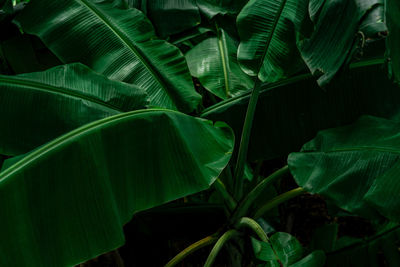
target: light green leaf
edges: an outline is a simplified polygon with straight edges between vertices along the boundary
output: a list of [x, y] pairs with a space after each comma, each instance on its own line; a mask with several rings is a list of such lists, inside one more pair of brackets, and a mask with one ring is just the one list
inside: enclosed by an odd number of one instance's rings
[[124, 242], [122, 227], [128, 222], [135, 213], [208, 188], [215, 180], [229, 161], [233, 147], [233, 135], [231, 130], [225, 123], [218, 123], [214, 125], [210, 122], [169, 110], [142, 110], [120, 114], [90, 123], [56, 139], [36, 150], [4, 171], [0, 173], [0, 203], [8, 203], [0, 209], [0, 217], [8, 219], [0, 220], [0, 266], [71, 266], [121, 246]]
[[186, 57], [191, 74], [195, 77], [197, 77], [205, 88], [214, 94], [223, 99], [239, 94], [253, 87], [254, 82], [248, 75], [244, 73], [238, 65], [236, 55], [238, 43], [232, 38], [222, 29], [218, 29], [218, 36], [208, 38], [197, 45], [186, 54]]
[[304, 0], [265, 0], [250, 0], [241, 11], [237, 19], [237, 26], [241, 42], [238, 49], [238, 60], [242, 68], [248, 75], [257, 76], [261, 81], [271, 83], [291, 75], [302, 69], [304, 65], [299, 55], [296, 45], [296, 32], [301, 31], [304, 23], [308, 21], [308, 1]]
[[81, 62], [98, 72], [103, 74], [112, 79], [135, 84], [144, 89], [148, 93], [151, 105], [186, 111], [191, 111], [196, 108], [200, 100], [200, 96], [195, 92], [185, 59], [178, 49], [165, 41], [156, 38], [152, 25], [142, 13], [135, 9], [123, 9], [119, 0], [67, 0], [63, 1], [43, 0], [31, 2], [16, 19], [25, 31], [39, 36], [48, 47], [64, 62]]
[[382, 0], [340, 0], [338, 1], [326, 1], [322, 7], [317, 21], [315, 26], [315, 30], [309, 39], [301, 40], [299, 43], [301, 54], [308, 67], [314, 75], [320, 76], [318, 82], [321, 86], [325, 86], [346, 62], [347, 59], [351, 59], [353, 50], [352, 47], [357, 44], [357, 38], [363, 38], [357, 34], [360, 23], [363, 17], [374, 8], [378, 8]]
[[398, 48], [400, 44], [400, 16], [399, 18], [400, 10], [400, 2], [396, 0], [385, 0], [386, 21], [389, 32], [387, 42], [387, 52], [389, 69], [389, 73], [392, 78], [397, 82], [395, 83], [400, 83], [400, 51]]
[[56, 137], [82, 125], [105, 117], [145, 107], [147, 103], [147, 97], [145, 91], [133, 85], [110, 80], [105, 77], [94, 72], [82, 64], [71, 64], [53, 68], [43, 72], [30, 73], [13, 76], [0, 75], [0, 125], [2, 125], [0, 133], [0, 154], [11, 155], [23, 154], [34, 148], [47, 142]]
[[303, 146], [301, 152], [290, 154], [288, 159], [289, 167], [297, 183], [309, 192], [321, 194], [344, 210], [374, 219], [381, 219], [385, 217], [396, 222], [400, 222], [400, 201], [398, 197], [400, 193], [400, 182], [398, 178], [400, 174], [400, 140], [399, 135], [400, 123], [380, 118], [369, 116], [365, 116], [352, 125], [322, 131], [318, 133], [317, 137]]

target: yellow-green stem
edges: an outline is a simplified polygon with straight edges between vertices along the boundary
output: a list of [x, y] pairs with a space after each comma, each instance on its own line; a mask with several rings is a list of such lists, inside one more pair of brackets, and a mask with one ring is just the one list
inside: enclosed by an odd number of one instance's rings
[[223, 234], [218, 240], [211, 251], [204, 265], [204, 267], [211, 267], [215, 260], [218, 254], [225, 244], [226, 243], [234, 237], [240, 234], [237, 230], [231, 229]]
[[216, 235], [212, 235], [204, 238], [194, 243], [183, 250], [172, 259], [164, 266], [167, 267], [171, 267], [175, 266], [179, 263], [185, 258], [196, 251], [206, 246], [210, 245], [214, 243], [219, 239]]
[[246, 227], [253, 231], [259, 238], [260, 240], [264, 242], [268, 242], [268, 238], [267, 235], [260, 225], [254, 220], [248, 217], [242, 217], [240, 219], [235, 226], [239, 229]]

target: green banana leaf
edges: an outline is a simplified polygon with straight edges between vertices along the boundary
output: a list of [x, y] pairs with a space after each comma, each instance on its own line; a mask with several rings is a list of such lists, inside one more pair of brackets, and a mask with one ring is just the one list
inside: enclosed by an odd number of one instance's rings
[[11, 156], [25, 153], [36, 147], [45, 143], [58, 136], [89, 122], [127, 111], [143, 108], [147, 103], [147, 96], [145, 91], [133, 85], [111, 80], [92, 71], [82, 64], [72, 64], [53, 68], [43, 72], [30, 73], [13, 76], [0, 75], [0, 125], [2, 125], [0, 133], [0, 153]]
[[271, 83], [294, 74], [304, 68], [304, 64], [299, 54], [296, 44], [297, 35], [302, 31], [303, 27], [308, 21], [308, 0], [250, 0], [244, 7], [239, 14], [237, 18], [237, 26], [241, 42], [238, 49], [238, 60], [241, 67], [248, 75], [257, 76], [263, 82]]
[[[367, 62], [361, 62], [336, 79], [323, 90], [318, 85], [310, 75], [301, 75], [270, 85], [266, 84], [262, 86], [251, 133], [249, 148], [249, 161], [260, 159], [271, 159], [283, 156], [300, 149], [302, 145], [313, 138], [319, 130], [335, 127], [351, 123], [357, 120], [360, 115], [366, 114], [400, 120], [400, 91], [398, 87], [388, 80], [386, 72], [382, 68], [382, 60]], [[205, 110], [200, 116], [216, 121], [223, 121], [232, 127], [235, 132], [235, 136], [240, 136], [249, 99], [250, 93], [245, 94], [223, 101]]]
[[137, 2], [142, 2], [139, 4], [134, 1], [128, 1], [129, 6], [140, 10], [145, 13], [148, 18], [150, 19], [154, 26], [158, 35], [163, 38], [192, 28], [200, 24], [201, 20], [199, 10], [195, 0], [142, 0]]
[[359, 31], [363, 33], [365, 38], [364, 42], [370, 42], [375, 39], [379, 39], [387, 35], [387, 29], [388, 31], [385, 21], [385, 13], [384, 11], [385, 7], [383, 3], [376, 6], [370, 11], [366, 14], [361, 23], [359, 27]]
[[353, 46], [357, 45], [357, 38], [362, 38], [362, 36], [357, 34], [362, 18], [371, 10], [379, 7], [383, 0], [341, 0], [339, 1], [325, 1], [322, 7], [317, 21], [315, 24], [315, 29], [311, 37], [299, 42], [299, 46], [302, 57], [313, 75], [320, 76], [318, 82], [321, 86], [325, 86], [348, 60], [352, 58]]
[[387, 41], [387, 51], [389, 70], [390, 76], [398, 83], [400, 83], [400, 52], [398, 48], [400, 44], [400, 16], [399, 18], [400, 10], [400, 5], [399, 1], [393, 0], [385, 0], [385, 11], [386, 23], [388, 27], [388, 31], [389, 33]]
[[211, 37], [203, 41], [190, 50], [185, 56], [192, 76], [196, 77], [206, 89], [222, 99], [226, 99], [244, 92], [252, 88], [254, 83], [253, 79], [243, 72], [239, 66], [237, 60], [237, 49], [238, 43], [222, 29], [217, 29], [218, 37]]
[[301, 152], [291, 153], [288, 158], [289, 168], [297, 183], [306, 190], [312, 193], [317, 193], [322, 195], [339, 207], [349, 212], [373, 219], [379, 220], [386, 218], [395, 222], [400, 222], [400, 181], [399, 177], [400, 169], [400, 139], [399, 135], [400, 129], [400, 123], [380, 118], [369, 116], [364, 116], [355, 123], [347, 126], [321, 131], [314, 139], [303, 146]]
[[196, 0], [196, 2], [200, 10], [208, 19], [212, 19], [213, 18], [217, 15], [234, 15], [238, 14], [243, 7], [248, 1], [249, 0]]
[[322, 6], [325, 4], [326, 0], [309, 0], [309, 5], [308, 10], [310, 18], [314, 23], [318, 20], [318, 17], [321, 11]]
[[146, 90], [149, 96], [151, 105], [190, 112], [196, 108], [201, 98], [195, 91], [184, 57], [176, 47], [162, 40], [157, 39], [152, 26], [148, 19], [137, 9], [123, 9], [120, 0], [67, 0], [63, 1], [41, 0], [30, 2], [16, 19], [26, 33], [38, 35], [49, 48], [53, 52], [65, 63], [76, 62], [84, 63], [95, 71], [103, 74], [112, 79], [132, 83]]
[[400, 226], [391, 224], [393, 225], [380, 231], [374, 236], [352, 240], [345, 237], [338, 239], [336, 250], [326, 254], [327, 256], [326, 266], [361, 267], [367, 266], [374, 267], [382, 266], [382, 262], [386, 264], [385, 266], [400, 266], [400, 253], [397, 245], [400, 240]]
[[233, 134], [230, 128], [224, 123], [213, 124], [209, 121], [191, 117], [178, 112], [166, 110], [140, 110], [117, 115], [93, 122], [51, 141], [0, 173], [0, 203], [8, 203], [0, 209], [0, 217], [5, 219], [0, 221], [0, 266], [69, 266], [74, 265], [121, 246], [124, 242], [122, 226], [130, 220], [135, 213], [208, 188], [215, 180], [229, 161], [233, 147]]
[[303, 258], [303, 247], [296, 238], [288, 233], [282, 232], [277, 232], [271, 236], [268, 242], [260, 241], [254, 238], [251, 239], [253, 250], [257, 259], [265, 262], [265, 267], [277, 267], [281, 266], [285, 267], [289, 266], [291, 267], [295, 266], [318, 267], [324, 266], [325, 258], [324, 252], [320, 250], [315, 251]]

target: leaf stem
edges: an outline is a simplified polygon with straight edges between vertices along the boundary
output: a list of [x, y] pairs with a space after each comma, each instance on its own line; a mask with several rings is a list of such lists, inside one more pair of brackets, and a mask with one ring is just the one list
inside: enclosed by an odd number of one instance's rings
[[245, 215], [248, 211], [248, 210], [253, 203], [264, 190], [271, 184], [285, 175], [289, 173], [289, 169], [287, 165], [276, 171], [260, 182], [257, 186], [253, 188], [251, 192], [247, 194], [245, 198], [239, 203], [239, 205], [233, 215], [232, 218], [233, 221]]
[[256, 218], [256, 219], [260, 217], [268, 211], [273, 208], [284, 202], [285, 202], [305, 192], [304, 188], [299, 187], [298, 188], [291, 190], [280, 195], [276, 197], [269, 201], [255, 212], [254, 218]]
[[244, 165], [246, 161], [251, 130], [254, 116], [259, 95], [261, 86], [261, 81], [256, 77], [255, 83], [249, 102], [242, 132], [237, 161], [236, 163], [234, 175], [234, 183], [235, 195], [239, 200], [242, 196], [243, 192], [243, 183]]
[[226, 243], [230, 240], [235, 236], [240, 234], [241, 233], [236, 230], [232, 229], [223, 234], [218, 240], [211, 251], [204, 265], [204, 267], [211, 267], [215, 260], [218, 254], [224, 245]]
[[229, 211], [232, 212], [237, 207], [237, 203], [236, 201], [227, 190], [227, 189], [224, 183], [218, 178], [217, 179], [214, 183], [214, 185], [215, 187], [227, 203]]
[[192, 244], [183, 250], [168, 262], [164, 267], [171, 267], [175, 266], [179, 263], [185, 258], [189, 255], [202, 248], [206, 246], [210, 245], [214, 243], [219, 239], [216, 235], [210, 235]]
[[260, 225], [253, 219], [248, 217], [242, 217], [237, 223], [235, 226], [239, 229], [243, 228], [244, 227], [251, 229], [259, 238], [260, 240], [264, 242], [268, 242], [269, 241], [267, 235]]

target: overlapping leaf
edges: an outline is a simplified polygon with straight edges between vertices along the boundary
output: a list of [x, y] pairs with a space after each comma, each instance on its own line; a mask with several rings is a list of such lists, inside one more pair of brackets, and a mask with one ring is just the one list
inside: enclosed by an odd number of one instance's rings
[[71, 266], [121, 246], [124, 241], [122, 226], [129, 221], [134, 213], [208, 188], [214, 181], [228, 162], [233, 148], [233, 135], [231, 129], [225, 124], [217, 122], [214, 126], [211, 122], [167, 110], [142, 110], [120, 114], [90, 123], [54, 140], [29, 154], [24, 158], [0, 173], [0, 203], [6, 203], [0, 210], [0, 217], [8, 219], [0, 220], [0, 266]]
[[191, 74], [195, 77], [197, 77], [205, 88], [214, 94], [223, 99], [239, 94], [247, 90], [252, 88], [254, 83], [250, 77], [242, 71], [237, 62], [237, 42], [222, 29], [218, 29], [218, 33], [217, 37], [211, 37], [203, 41], [197, 45], [186, 54], [186, 57]]
[[249, 0], [196, 0], [197, 4], [199, 7], [202, 13], [210, 19], [214, 18], [217, 15], [234, 15], [238, 13], [241, 9], [248, 1]]
[[0, 75], [0, 125], [2, 125], [0, 133], [0, 154], [13, 155], [23, 154], [36, 147], [45, 143], [56, 137], [82, 125], [108, 116], [145, 107], [147, 103], [147, 96], [145, 91], [133, 85], [110, 80], [103, 76], [95, 73], [85, 66], [77, 63], [53, 68], [47, 71], [10, 76]]
[[400, 81], [400, 52], [398, 48], [400, 44], [400, 16], [399, 18], [400, 10], [400, 5], [399, 1], [393, 0], [385, 0], [386, 20], [387, 25], [389, 33], [387, 41], [387, 50], [389, 69], [390, 74], [398, 84]]
[[135, 9], [124, 9], [120, 0], [67, 0], [63, 1], [41, 0], [31, 2], [16, 19], [25, 31], [39, 36], [48, 47], [64, 62], [81, 62], [98, 72], [104, 74], [113, 79], [135, 84], [147, 91], [152, 105], [185, 111], [191, 111], [197, 107], [201, 97], [195, 92], [187, 66], [184, 58], [177, 48], [162, 40], [156, 38], [152, 25], [140, 11]]
[[296, 37], [302, 30], [304, 25], [308, 20], [308, 1], [302, 0], [281, 0], [277, 1], [267, 0], [250, 0], [241, 11], [237, 19], [237, 26], [241, 41], [238, 51], [238, 60], [243, 70], [248, 74], [254, 76], [258, 75], [259, 79], [264, 82], [275, 82], [296, 72], [303, 68], [303, 63], [299, 55], [296, 43]]
[[[268, 159], [284, 156], [291, 152], [299, 150], [304, 143], [312, 139], [319, 130], [338, 126], [354, 122], [361, 115], [366, 114], [389, 118], [400, 119], [400, 105], [398, 100], [400, 96], [400, 89], [387, 79], [387, 75], [382, 66], [381, 62], [367, 62], [361, 63], [333, 82], [324, 91], [320, 88], [310, 75], [297, 76], [273, 85], [263, 85], [256, 111], [249, 146], [249, 160]], [[247, 107], [250, 93], [246, 93], [222, 102], [204, 111], [202, 116], [213, 120], [224, 121], [232, 127], [236, 136], [240, 136]]]
[[321, 131], [316, 138], [304, 145], [300, 152], [290, 154], [288, 159], [289, 167], [297, 183], [309, 192], [322, 194], [338, 206], [345, 210], [374, 219], [387, 218], [396, 222], [400, 222], [400, 201], [398, 197], [400, 193], [400, 139], [399, 135], [400, 129], [400, 123], [376, 117], [367, 116], [362, 118], [352, 125]]
[[201, 20], [199, 10], [195, 0], [152, 0], [130, 1], [128, 0], [128, 6], [139, 9], [146, 14], [146, 15], [152, 22], [158, 35], [164, 38], [173, 34], [175, 34], [194, 27], [200, 24]]
[[302, 57], [313, 74], [319, 76], [318, 82], [321, 86], [325, 86], [333, 77], [354, 53], [353, 46], [358, 45], [357, 40], [360, 39], [362, 44], [363, 33], [357, 34], [359, 31], [359, 26], [364, 16], [370, 12], [375, 8], [379, 8], [383, 0], [341, 0], [339, 1], [325, 1], [320, 9], [318, 19], [315, 24], [315, 30], [310, 38], [300, 41], [299, 44]]

